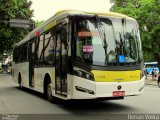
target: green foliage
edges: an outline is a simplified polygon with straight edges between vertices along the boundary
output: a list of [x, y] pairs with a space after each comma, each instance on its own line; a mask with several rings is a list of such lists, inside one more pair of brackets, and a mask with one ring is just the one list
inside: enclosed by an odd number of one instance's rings
[[159, 57], [160, 49], [160, 41], [159, 43], [160, 37], [160, 0], [117, 0], [115, 6], [114, 5], [113, 11], [125, 14], [136, 19], [138, 21], [140, 29], [141, 34], [141, 38], [143, 50], [144, 56], [145, 61], [160, 61]]
[[41, 20], [43, 21], [36, 21], [35, 26], [36, 27], [37, 27], [43, 23], [45, 21]]
[[4, 52], [8, 52], [12, 50], [12, 46], [17, 42], [21, 40], [29, 31], [29, 29], [19, 28], [11, 28], [8, 21], [10, 21], [10, 19], [24, 19], [31, 20], [32, 14], [33, 14], [33, 10], [30, 10], [30, 5], [31, 7], [32, 2], [27, 0], [0, 0], [0, 54], [2, 54]]

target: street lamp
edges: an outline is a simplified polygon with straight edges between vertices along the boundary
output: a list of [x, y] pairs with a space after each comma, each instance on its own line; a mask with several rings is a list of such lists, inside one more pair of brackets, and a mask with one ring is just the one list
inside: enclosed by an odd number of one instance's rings
[[29, 28], [34, 29], [35, 27], [35, 22], [31, 22], [30, 20], [18, 19], [10, 19], [10, 21], [0, 20], [0, 22], [6, 23], [10, 23], [10, 26], [13, 27], [25, 28]]
[[10, 21], [9, 22], [11, 27], [16, 27], [25, 28], [29, 28], [29, 27], [33, 29], [35, 28], [35, 23], [31, 22], [30, 20], [16, 19], [10, 19]]

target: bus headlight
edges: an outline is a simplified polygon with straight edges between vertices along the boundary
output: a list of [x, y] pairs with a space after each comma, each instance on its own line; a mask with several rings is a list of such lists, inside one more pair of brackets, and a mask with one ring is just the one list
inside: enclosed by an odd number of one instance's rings
[[90, 80], [94, 81], [94, 77], [92, 73], [86, 72], [88, 71], [76, 70], [78, 71], [74, 71], [74, 73], [76, 76], [84, 78]]
[[90, 73], [86, 73], [86, 79], [90, 80], [94, 80], [94, 78], [92, 74]]

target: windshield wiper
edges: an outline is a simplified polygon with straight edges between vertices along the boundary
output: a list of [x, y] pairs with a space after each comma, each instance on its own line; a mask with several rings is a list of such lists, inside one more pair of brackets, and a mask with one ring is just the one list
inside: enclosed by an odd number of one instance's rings
[[107, 53], [107, 49], [108, 45], [106, 41], [105, 28], [102, 28], [101, 26], [102, 24], [98, 16], [99, 15], [94, 15], [94, 17], [95, 17], [97, 21], [97, 25], [98, 31], [100, 34], [100, 36], [104, 50], [105, 50], [105, 56], [106, 56], [105, 60], [105, 64], [107, 64], [108, 58]]

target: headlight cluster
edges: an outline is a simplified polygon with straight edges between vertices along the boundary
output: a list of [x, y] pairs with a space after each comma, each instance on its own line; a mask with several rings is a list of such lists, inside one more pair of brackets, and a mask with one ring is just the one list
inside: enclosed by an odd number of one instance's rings
[[74, 75], [76, 75], [76, 76], [84, 78], [90, 80], [94, 81], [94, 77], [93, 74], [86, 71], [80, 70], [74, 70]]

